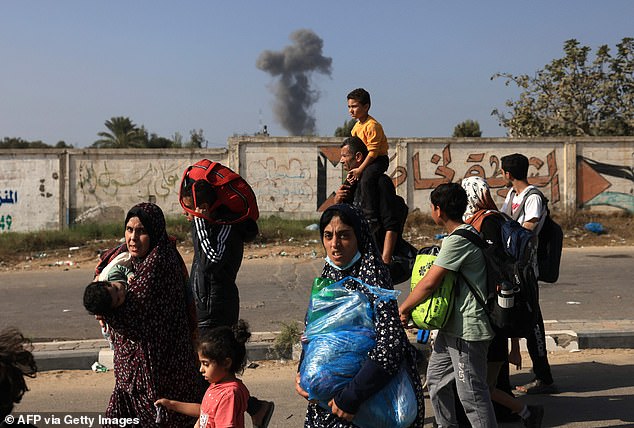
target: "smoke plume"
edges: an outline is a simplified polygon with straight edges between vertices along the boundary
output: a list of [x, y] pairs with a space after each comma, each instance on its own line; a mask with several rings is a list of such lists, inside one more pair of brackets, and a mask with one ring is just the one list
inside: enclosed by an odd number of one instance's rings
[[330, 77], [332, 58], [322, 56], [323, 40], [311, 30], [302, 29], [291, 33], [290, 38], [293, 44], [285, 47], [282, 51], [277, 52], [266, 50], [262, 52], [256, 62], [256, 66], [277, 79], [272, 88], [275, 98], [274, 112], [277, 119], [283, 127], [293, 135], [315, 135], [315, 122], [311, 109], [312, 105], [319, 100], [320, 94], [318, 90], [311, 88], [310, 74], [317, 71]]

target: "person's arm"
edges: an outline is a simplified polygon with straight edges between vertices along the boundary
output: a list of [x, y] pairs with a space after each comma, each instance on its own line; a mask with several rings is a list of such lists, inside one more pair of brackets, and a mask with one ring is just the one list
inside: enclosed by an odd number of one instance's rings
[[536, 228], [542, 215], [543, 209], [542, 199], [540, 195], [532, 194], [526, 197], [526, 201], [524, 205], [524, 219], [522, 225], [525, 228], [532, 231]]
[[363, 172], [377, 157], [376, 152], [372, 152], [370, 151], [360, 166], [356, 168], [350, 170], [347, 175], [348, 178], [357, 181], [359, 180]]
[[414, 288], [399, 308], [400, 319], [403, 326], [407, 326], [409, 321], [411, 312], [415, 308], [435, 291], [441, 284], [444, 277], [449, 270], [433, 264], [427, 272]]
[[508, 357], [509, 363], [515, 365], [518, 370], [522, 368], [521, 364], [522, 360], [519, 344], [519, 338], [511, 338], [511, 348]]
[[382, 257], [384, 263], [388, 266], [391, 262], [395, 247], [398, 240], [398, 233], [394, 231], [388, 230], [385, 234]]
[[397, 195], [393, 182], [386, 174], [379, 177], [377, 189], [378, 191], [378, 200], [380, 201], [376, 215], [379, 219], [381, 225], [385, 232], [382, 248], [382, 258], [385, 264], [390, 264], [400, 235], [401, 235], [407, 217], [408, 211], [407, 207], [401, 197]]
[[397, 373], [405, 354], [406, 350], [403, 344], [407, 342], [406, 337], [398, 337], [405, 334], [400, 325], [396, 301], [377, 301], [375, 308], [375, 320], [376, 344], [368, 353], [368, 357], [363, 363], [359, 371], [345, 387], [335, 395], [329, 404], [333, 413], [347, 420], [351, 420], [358, 410], [360, 405], [385, 386]]
[[213, 246], [206, 219], [198, 217], [194, 217], [194, 228], [193, 233], [196, 233], [201, 253], [200, 261], [203, 263], [206, 269], [210, 265], [220, 266], [226, 259], [228, 241], [232, 231], [232, 225], [221, 225], [216, 234], [216, 245]]
[[202, 406], [198, 403], [191, 403], [172, 400], [162, 398], [155, 401], [154, 405], [162, 405], [167, 409], [173, 411], [189, 416], [194, 417], [200, 417], [200, 408]]

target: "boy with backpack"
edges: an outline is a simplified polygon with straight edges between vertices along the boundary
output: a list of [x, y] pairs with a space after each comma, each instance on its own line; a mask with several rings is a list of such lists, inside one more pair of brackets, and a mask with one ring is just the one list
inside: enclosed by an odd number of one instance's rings
[[474, 299], [465, 282], [469, 281], [476, 286], [475, 290], [483, 299], [487, 292], [485, 260], [481, 249], [467, 239], [453, 232], [463, 230], [478, 234], [473, 227], [465, 224], [462, 219], [467, 205], [467, 195], [459, 183], [444, 183], [431, 192], [431, 216], [435, 223], [444, 228], [450, 234], [443, 239], [441, 249], [434, 263], [399, 307], [401, 322], [407, 327], [413, 309], [430, 295], [439, 287], [448, 271], [458, 272], [455, 286], [458, 290], [455, 297], [453, 308], [444, 327], [440, 329], [434, 343], [427, 371], [427, 382], [436, 422], [440, 426], [457, 426], [457, 416], [453, 386], [454, 379], [458, 397], [472, 426], [483, 427], [496, 427], [497, 423], [486, 380], [487, 372], [487, 351], [494, 334], [484, 308]]
[[[507, 181], [507, 187], [512, 187], [507, 196], [501, 210], [516, 220], [525, 228], [532, 231], [537, 237], [546, 220], [548, 213], [544, 196], [533, 186], [528, 183], [527, 177], [529, 165], [528, 157], [518, 153], [501, 157], [501, 167], [503, 176]], [[516, 388], [518, 391], [531, 394], [551, 393], [556, 391], [547, 355], [544, 326], [541, 310], [538, 305], [537, 316], [527, 335], [527, 346], [533, 365], [533, 371], [536, 377], [530, 382]], [[536, 255], [532, 263], [535, 273], [535, 278], [539, 278], [539, 270]]]

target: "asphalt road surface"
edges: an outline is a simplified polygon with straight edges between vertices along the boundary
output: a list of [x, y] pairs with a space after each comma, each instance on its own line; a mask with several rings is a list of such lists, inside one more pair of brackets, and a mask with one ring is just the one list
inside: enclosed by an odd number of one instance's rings
[[[634, 255], [634, 246], [564, 249], [559, 281], [554, 284], [540, 283], [540, 301], [545, 320], [593, 320], [634, 319], [634, 283], [632, 279]], [[92, 266], [77, 268], [54, 267], [50, 269], [0, 273], [0, 310], [2, 325], [14, 325], [35, 341], [97, 338], [101, 337], [95, 321], [83, 308], [82, 297], [85, 286], [92, 278]], [[293, 320], [302, 321], [305, 314], [312, 279], [322, 271], [323, 260], [319, 258], [303, 258], [274, 257], [274, 258], [244, 260], [238, 279], [241, 302], [241, 316], [250, 322], [252, 331], [279, 331], [282, 324]], [[401, 284], [397, 288], [405, 292], [409, 284]]]

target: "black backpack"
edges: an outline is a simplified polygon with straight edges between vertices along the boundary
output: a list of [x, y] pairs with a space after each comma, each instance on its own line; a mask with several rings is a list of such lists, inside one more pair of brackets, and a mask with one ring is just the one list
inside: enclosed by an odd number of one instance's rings
[[[516, 213], [513, 217], [518, 218], [524, 210], [525, 203], [528, 197], [533, 194], [537, 194], [541, 197], [543, 206], [546, 211], [546, 217], [543, 225], [538, 235], [537, 260], [539, 273], [538, 280], [546, 282], [553, 283], [558, 280], [561, 257], [563, 245], [563, 232], [560, 226], [551, 218], [548, 206], [548, 200], [538, 188], [533, 188], [528, 191]], [[513, 195], [510, 200], [512, 201]]]
[[[476, 291], [474, 286], [463, 274], [462, 276], [475, 298], [484, 309], [495, 332], [506, 337], [526, 337], [528, 330], [537, 317], [539, 309], [538, 303], [537, 284], [532, 266], [525, 261], [514, 259], [502, 249], [496, 248], [482, 239], [479, 234], [463, 229], [452, 232], [467, 239], [482, 250], [487, 268], [487, 294], [484, 302]], [[503, 224], [508, 221], [514, 221], [496, 213], [488, 217], [496, 223], [501, 234]]]

